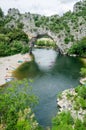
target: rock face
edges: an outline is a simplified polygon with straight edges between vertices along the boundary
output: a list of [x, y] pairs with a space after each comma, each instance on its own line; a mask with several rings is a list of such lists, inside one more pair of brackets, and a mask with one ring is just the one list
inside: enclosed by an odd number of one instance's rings
[[[74, 5], [74, 13], [69, 14], [67, 18], [66, 16], [64, 20], [64, 15], [63, 17], [57, 16], [59, 15], [54, 15], [49, 17], [43, 16], [36, 14], [24, 13], [26, 14], [20, 14], [19, 10], [17, 9], [10, 9], [9, 8], [7, 17], [11, 17], [11, 20], [5, 25], [8, 27], [16, 27], [20, 24], [22, 23], [23, 24], [23, 28], [22, 28], [24, 32], [28, 35], [29, 39], [31, 39], [30, 43], [35, 36], [36, 40], [40, 35], [42, 36], [46, 35], [53, 39], [58, 47], [59, 51], [63, 54], [67, 54], [68, 49], [69, 49], [74, 42], [74, 41], [79, 40], [86, 36], [86, 15], [80, 15], [79, 17], [80, 12], [82, 12], [83, 8], [86, 13], [86, 0], [81, 1], [83, 2], [79, 2]], [[62, 22], [62, 26], [60, 30], [55, 32], [52, 27], [52, 22], [54, 28], [54, 21], [56, 26], [57, 25], [59, 29], [58, 23], [59, 25], [61, 21]], [[66, 26], [64, 26], [64, 23], [66, 23]], [[46, 21], [45, 24], [44, 23], [43, 25], [44, 21]], [[57, 22], [60, 21], [59, 23]]]

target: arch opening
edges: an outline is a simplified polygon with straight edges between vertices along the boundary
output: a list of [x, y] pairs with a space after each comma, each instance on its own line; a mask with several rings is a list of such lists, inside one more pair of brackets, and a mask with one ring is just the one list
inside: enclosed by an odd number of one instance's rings
[[54, 40], [54, 38], [53, 38], [49, 35], [45, 33], [46, 34], [39, 34], [36, 36], [31, 38], [30, 43], [29, 41], [30, 50], [30, 54], [32, 54], [32, 48], [34, 47], [36, 47], [45, 48], [43, 47], [48, 48], [55, 48], [53, 49], [57, 48], [56, 42]]

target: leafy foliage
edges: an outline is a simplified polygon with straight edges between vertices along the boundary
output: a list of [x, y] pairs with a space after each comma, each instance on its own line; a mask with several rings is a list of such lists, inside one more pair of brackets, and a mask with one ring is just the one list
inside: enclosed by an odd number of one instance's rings
[[65, 38], [64, 40], [66, 45], [67, 44], [71, 41], [70, 40], [69, 38]]
[[79, 110], [81, 107], [84, 111], [86, 108], [86, 86], [84, 85], [81, 86], [80, 84], [79, 86], [75, 88], [75, 92], [77, 93], [77, 96], [74, 96], [74, 102], [75, 100], [74, 104], [74, 108], [75, 110]]
[[85, 77], [86, 75], [86, 68], [81, 68], [81, 71], [80, 72], [83, 77]]
[[20, 53], [25, 53], [29, 51], [29, 45], [27, 44], [29, 40], [28, 37], [22, 30], [18, 29], [8, 29], [8, 31], [5, 27], [5, 30], [3, 26], [0, 31], [1, 31], [0, 34], [0, 56], [6, 56], [15, 54]]
[[71, 45], [73, 46], [69, 49], [68, 54], [75, 54], [79, 56], [85, 56], [86, 58], [86, 37], [85, 37], [79, 41], [76, 42], [78, 43]]
[[45, 40], [40, 40], [36, 42], [36, 45], [42, 47], [42, 46], [51, 47], [55, 47], [56, 46], [54, 42], [53, 41]]
[[78, 96], [83, 97], [81, 98], [86, 99], [86, 86], [82, 85], [84, 86], [79, 86], [75, 88], [75, 90], [78, 94]]
[[53, 118], [52, 123], [53, 125], [52, 130], [60, 130], [58, 129], [64, 130], [68, 130], [66, 129], [71, 130], [73, 130], [72, 126], [74, 123], [74, 121], [70, 113], [71, 112], [62, 112], [59, 114], [57, 114], [57, 116]]
[[28, 37], [22, 30], [18, 29], [12, 29], [7, 35], [10, 39], [11, 43], [13, 40], [20, 40], [24, 42], [28, 43], [29, 39], [28, 41]]
[[35, 120], [35, 116], [32, 112], [31, 109], [34, 105], [35, 104], [38, 102], [37, 98], [32, 92], [32, 88], [29, 84], [27, 80], [22, 80], [24, 81], [20, 81], [12, 82], [7, 88], [1, 89], [0, 94], [0, 124], [3, 124], [5, 128], [5, 130], [22, 130], [20, 129], [25, 130], [38, 130], [38, 126], [39, 128], [37, 121]]
[[6, 44], [5, 42], [1, 42], [0, 45], [0, 56], [15, 55], [13, 54], [24, 53], [29, 52], [29, 47], [26, 43], [26, 45], [23, 45], [21, 41], [16, 41], [16, 40], [12, 42], [10, 43], [12, 44]]

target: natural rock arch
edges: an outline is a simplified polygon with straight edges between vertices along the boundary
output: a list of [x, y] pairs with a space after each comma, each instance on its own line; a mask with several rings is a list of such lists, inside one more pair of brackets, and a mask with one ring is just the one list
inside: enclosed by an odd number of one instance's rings
[[36, 30], [38, 31], [33, 33], [31, 38], [29, 42], [30, 49], [30, 53], [32, 53], [32, 48], [33, 48], [35, 43], [37, 39], [42, 37], [47, 36], [50, 38], [56, 43], [59, 53], [63, 54], [63, 51], [60, 45], [59, 44], [59, 39], [57, 35], [49, 30], [45, 30], [41, 29], [43, 30]]

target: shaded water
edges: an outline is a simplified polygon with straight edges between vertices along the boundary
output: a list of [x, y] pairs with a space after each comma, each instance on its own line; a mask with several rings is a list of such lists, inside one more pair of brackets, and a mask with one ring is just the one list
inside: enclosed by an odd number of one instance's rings
[[79, 75], [80, 69], [83, 65], [78, 58], [65, 56], [59, 56], [58, 53], [53, 50], [41, 49], [35, 49], [33, 52], [35, 58], [34, 58], [35, 60], [29, 63], [28, 62], [24, 64], [17, 70], [16, 74], [15, 74], [18, 79], [21, 79], [25, 77], [30, 78], [32, 78], [34, 82], [32, 84], [34, 93], [39, 97], [39, 103], [34, 109], [36, 116], [37, 119], [40, 124], [41, 125], [45, 127], [47, 126], [51, 126], [51, 120], [53, 116], [55, 116], [58, 110], [56, 102], [57, 96], [57, 94], [66, 89], [74, 87], [78, 85], [79, 84], [80, 74]]

